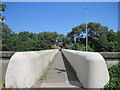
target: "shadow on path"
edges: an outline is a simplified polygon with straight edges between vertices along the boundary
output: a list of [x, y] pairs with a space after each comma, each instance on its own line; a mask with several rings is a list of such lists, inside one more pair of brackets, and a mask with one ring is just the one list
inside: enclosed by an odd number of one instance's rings
[[57, 73], [67, 72], [65, 71], [67, 70], [56, 68], [54, 69], [58, 71]]
[[69, 62], [67, 60], [63, 53], [61, 51], [61, 53], [63, 60], [66, 70], [66, 71], [68, 78], [70, 84], [78, 87], [83, 88], [82, 84], [81, 84], [76, 75], [76, 73]]

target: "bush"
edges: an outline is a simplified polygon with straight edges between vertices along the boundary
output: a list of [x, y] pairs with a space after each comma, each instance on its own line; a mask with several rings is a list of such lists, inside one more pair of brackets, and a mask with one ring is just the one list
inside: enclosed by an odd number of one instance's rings
[[110, 77], [110, 79], [109, 84], [104, 87], [107, 88], [120, 88], [120, 64], [116, 64], [118, 65], [113, 65], [112, 67], [108, 69]]
[[[86, 46], [82, 44], [76, 43], [70, 43], [72, 44], [67, 44], [65, 47], [65, 49], [77, 50], [81, 51], [85, 51], [86, 50]], [[90, 46], [89, 44], [88, 46], [88, 51], [93, 52], [94, 51]]]

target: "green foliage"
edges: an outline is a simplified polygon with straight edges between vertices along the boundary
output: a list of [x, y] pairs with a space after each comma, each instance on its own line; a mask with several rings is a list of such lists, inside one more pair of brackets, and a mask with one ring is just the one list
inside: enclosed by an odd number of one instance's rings
[[[104, 52], [110, 51], [112, 52], [116, 52], [120, 51], [120, 39], [116, 39], [120, 37], [119, 32], [120, 31], [116, 32], [112, 31], [114, 30], [108, 30], [108, 27], [104, 26], [103, 26], [99, 23], [91, 22], [89, 23], [88, 24], [88, 47], [89, 45], [88, 49], [90, 46], [90, 50], [88, 51]], [[81, 46], [82, 45], [84, 45], [85, 46], [86, 35], [85, 37], [86, 30], [85, 25], [87, 24], [81, 24], [81, 25], [74, 27], [67, 35], [68, 40], [67, 38], [68, 42], [69, 41], [68, 43], [64, 42], [65, 48], [74, 49], [76, 50], [77, 49], [78, 51]], [[80, 45], [78, 46], [79, 45], [75, 46], [74, 43], [82, 44]], [[83, 48], [82, 50], [84, 50]]]
[[93, 52], [94, 52], [94, 49], [89, 46], [91, 45], [88, 45], [88, 51]]
[[80, 46], [78, 43], [70, 43], [72, 44], [68, 44], [64, 47], [67, 49], [80, 50], [81, 47]]
[[64, 42], [65, 38], [65, 35], [63, 34], [58, 34], [56, 38], [56, 42]]
[[116, 41], [112, 41], [107, 43], [107, 47], [108, 51], [113, 52], [119, 51], [118, 50], [118, 42]]
[[109, 71], [110, 79], [109, 84], [104, 87], [106, 88], [110, 88], [108, 89], [112, 88], [110, 89], [114, 88], [118, 88], [119, 90], [120, 86], [120, 64], [116, 64], [118, 65], [113, 65], [112, 67], [108, 69]]
[[6, 46], [5, 46], [8, 51], [29, 51], [38, 50], [42, 50], [51, 49], [52, 45], [51, 43], [54, 43], [49, 41], [52, 41], [54, 39], [52, 38], [50, 39], [49, 37], [49, 40], [43, 38], [42, 34], [40, 39], [40, 36], [39, 38], [37, 34], [35, 34], [28, 32], [20, 32], [20, 33], [11, 37], [10, 37], [8, 42], [6, 42]]
[[37, 36], [39, 40], [46, 40], [51, 42], [51, 44], [53, 44], [57, 41], [56, 40], [58, 34], [55, 32], [40, 32], [42, 33], [38, 33]]
[[118, 51], [120, 51], [120, 29], [117, 33], [117, 37], [118, 47]]
[[108, 32], [107, 37], [107, 38], [109, 42], [113, 41], [117, 41], [118, 36], [117, 33], [118, 32], [114, 32], [112, 29]]
[[10, 36], [11, 38], [12, 30], [8, 27], [9, 26], [3, 23], [0, 23], [1, 27], [2, 27], [1, 30], [0, 34], [2, 38], [1, 37], [2, 43], [2, 49], [7, 50], [6, 48], [7, 44], [7, 41], [8, 43]]
[[[57, 43], [61, 42], [63, 43], [63, 47], [61, 48], [71, 49], [76, 50], [85, 51], [85, 41], [86, 39], [84, 34], [81, 33], [85, 33], [85, 24], [82, 24], [78, 26], [73, 28], [71, 32], [69, 32], [66, 36], [62, 34], [59, 34], [55, 32], [41, 32], [37, 34], [36, 33], [26, 32], [28, 31], [21, 32], [17, 34], [13, 32], [12, 31], [6, 24], [2, 23], [1, 22], [2, 29], [0, 33], [1, 36], [2, 34], [2, 49], [5, 51], [27, 51], [40, 50], [51, 49], [55, 48], [52, 46]], [[91, 22], [89, 23], [88, 24], [88, 51], [98, 51], [96, 52], [105, 51], [116, 52], [120, 51], [119, 32], [115, 32], [112, 30], [109, 31], [107, 27], [101, 25], [100, 23]]]
[[5, 11], [6, 5], [4, 4], [0, 1], [0, 11]]
[[5, 11], [6, 5], [4, 4], [0, 1], [0, 12], [1, 10], [0, 15], [0, 21], [2, 21], [6, 20], [4, 16], [2, 16], [2, 11]]
[[[60, 38], [61, 40], [60, 36], [65, 37], [62, 35], [57, 34], [59, 33], [53, 32], [42, 32], [37, 34], [26, 31], [18, 33], [18, 34], [13, 33], [11, 29], [7, 26], [9, 25], [3, 24], [2, 25], [3, 28], [2, 29], [1, 35], [2, 33], [2, 50], [5, 51], [31, 51], [42, 50], [51, 49], [53, 48], [53, 44], [57, 43], [55, 42], [58, 41], [57, 42], [61, 41]], [[59, 38], [57, 37], [59, 36]], [[57, 40], [58, 38], [59, 40]]]
[[[86, 49], [85, 45], [76, 43], [70, 43], [72, 44], [67, 44], [65, 47], [66, 49], [77, 50], [81, 51], [85, 51]], [[90, 52], [94, 51], [88, 44], [88, 51], [92, 51]]]
[[2, 33], [1, 31], [2, 35], [3, 40], [4, 39], [9, 38], [12, 33], [12, 30], [8, 27], [9, 26], [3, 23], [1, 23], [2, 27]]

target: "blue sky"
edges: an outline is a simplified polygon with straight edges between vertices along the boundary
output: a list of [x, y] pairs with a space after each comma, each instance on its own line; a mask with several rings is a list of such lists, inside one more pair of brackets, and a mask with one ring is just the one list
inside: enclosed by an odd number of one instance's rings
[[37, 33], [41, 32], [46, 31], [54, 32], [55, 31], [62, 34], [65, 34], [71, 31], [73, 27], [74, 27], [83, 23], [86, 23], [85, 14], [85, 9], [82, 7], [87, 6], [89, 6], [89, 9], [87, 10], [88, 14], [87, 13], [88, 18], [87, 22], [96, 22], [100, 23], [105, 26], [108, 26], [110, 30], [111, 29], [112, 29], [116, 31], [118, 30], [118, 3], [116, 2], [90, 2], [67, 2], [33, 2], [7, 2], [5, 3], [7, 7], [5, 12], [3, 12], [3, 14], [6, 18], [8, 20], [4, 22], [9, 25], [9, 26], [13, 31], [17, 33], [23, 31], [27, 31]]

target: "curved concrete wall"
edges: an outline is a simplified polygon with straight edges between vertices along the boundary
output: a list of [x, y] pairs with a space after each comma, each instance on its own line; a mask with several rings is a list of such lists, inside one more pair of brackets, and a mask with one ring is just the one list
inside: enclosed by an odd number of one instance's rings
[[57, 54], [58, 50], [56, 49], [54, 50], [50, 50], [38, 51], [22, 52], [16, 52], [11, 58], [7, 68], [5, 80], [5, 87], [8, 88], [29, 88], [39, 80], [41, 76], [47, 68], [49, 64], [53, 59], [56, 54]]
[[63, 49], [62, 52], [70, 63], [71, 63], [72, 66], [76, 72], [77, 76], [79, 80], [85, 89], [86, 88], [103, 88], [105, 84], [106, 85], [107, 84], [109, 80], [109, 76], [107, 68], [105, 61], [102, 56], [98, 53], [92, 52], [84, 52], [80, 51], [70, 50]]

